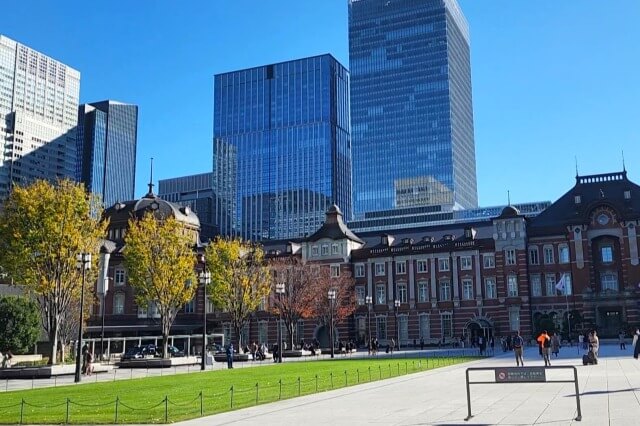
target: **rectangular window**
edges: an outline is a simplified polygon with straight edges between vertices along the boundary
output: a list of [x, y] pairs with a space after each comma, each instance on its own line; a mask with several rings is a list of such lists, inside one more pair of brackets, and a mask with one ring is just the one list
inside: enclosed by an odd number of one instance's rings
[[321, 254], [324, 256], [329, 254], [329, 246], [325, 244], [326, 245], [322, 245], [321, 250]]
[[377, 338], [381, 340], [386, 340], [387, 338], [387, 318], [385, 317], [377, 317], [376, 319], [377, 333]]
[[406, 261], [397, 261], [396, 264], [396, 274], [406, 274]]
[[471, 270], [472, 268], [472, 258], [469, 256], [464, 256], [460, 258], [461, 264], [461, 270]]
[[449, 259], [447, 258], [440, 258], [442, 259], [438, 259], [438, 267], [439, 271], [448, 271], [450, 270], [449, 265]]
[[375, 263], [375, 275], [378, 276], [384, 276], [385, 274], [385, 263]]
[[258, 324], [258, 337], [259, 343], [265, 343], [265, 345], [268, 341], [268, 322], [266, 321], [260, 321]]
[[538, 249], [537, 247], [533, 247], [529, 249], [529, 263], [532, 265], [538, 265], [539, 263], [539, 256]]
[[365, 275], [365, 265], [363, 264], [356, 264], [355, 267], [355, 277], [359, 278], [360, 277], [364, 277]]
[[450, 289], [450, 285], [449, 281], [441, 281], [440, 284], [440, 300], [443, 301], [447, 301], [451, 299]]
[[116, 315], [123, 315], [125, 311], [125, 294], [123, 293], [117, 293], [114, 295], [113, 314]]
[[495, 278], [491, 277], [492, 278], [486, 278], [485, 280], [486, 298], [489, 299], [493, 299], [497, 298], [497, 293], [496, 282]]
[[430, 327], [429, 316], [424, 314], [419, 316], [420, 337], [423, 339], [429, 339], [430, 337]]
[[519, 330], [520, 328], [520, 320], [519, 309], [517, 308], [509, 308], [509, 322], [511, 329], [511, 331]]
[[473, 291], [473, 281], [470, 279], [463, 279], [462, 281], [463, 293], [463, 299], [466, 300], [472, 300], [474, 296]]
[[398, 316], [399, 326], [399, 332], [400, 336], [399, 337], [401, 341], [405, 342], [409, 339], [408, 332], [408, 316], [406, 315], [400, 315], [402, 316]]
[[517, 276], [515, 275], [509, 275], [508, 278], [508, 296], [511, 297], [517, 297], [518, 295], [518, 287]]
[[317, 257], [319, 254], [318, 246], [312, 246], [312, 257]]
[[541, 279], [540, 275], [533, 275], [530, 277], [531, 291], [533, 297], [538, 297], [542, 296], [542, 288]]
[[146, 304], [143, 306], [138, 306], [138, 318], [147, 318], [148, 313]]
[[568, 246], [564, 245], [560, 246], [559, 247], [559, 263], [564, 264], [569, 263], [570, 259]]
[[334, 255], [339, 254], [339, 245], [337, 244], [332, 244], [332, 254]]
[[546, 274], [545, 276], [546, 292], [546, 296], [556, 296], [557, 292], [555, 287], [556, 283], [556, 279], [555, 274]]
[[407, 285], [405, 284], [399, 284], [397, 285], [398, 299], [403, 304], [407, 303]]
[[544, 252], [544, 263], [547, 264], [553, 264], [554, 262], [553, 247], [549, 246], [545, 246], [543, 250]]
[[427, 302], [428, 300], [428, 286], [427, 282], [422, 281], [418, 283], [418, 302]]
[[356, 301], [358, 305], [363, 305], [365, 302], [365, 287], [363, 286], [356, 286], [355, 291], [356, 289]]
[[611, 292], [618, 292], [618, 284], [617, 275], [613, 273], [609, 272], [605, 272], [601, 274], [601, 290], [604, 292], [608, 291]]
[[441, 314], [442, 336], [445, 337], [449, 337], [449, 338], [453, 336], [452, 318], [452, 314], [447, 313], [445, 314]]
[[515, 265], [516, 263], [516, 251], [513, 249], [509, 249], [505, 251], [506, 259], [506, 265]]
[[490, 269], [495, 267], [495, 258], [493, 254], [486, 254], [488, 255], [483, 255], [483, 267], [486, 269]]
[[386, 304], [386, 294], [385, 285], [383, 284], [378, 284], [376, 287], [376, 298], [377, 304]]
[[184, 308], [184, 312], [188, 314], [196, 312], [195, 311], [195, 302], [193, 298], [190, 301], [185, 304]]
[[418, 260], [417, 263], [417, 272], [420, 273], [424, 273], [428, 272], [428, 268], [427, 263], [429, 263], [425, 260]]
[[601, 247], [601, 259], [602, 263], [612, 263], [613, 261], [613, 248], [610, 246], [605, 246]]
[[564, 284], [565, 288], [564, 292], [562, 292], [562, 294], [571, 295], [572, 293], [572, 281], [571, 274], [569, 273], [564, 273], [564, 280], [565, 280]]
[[340, 276], [340, 266], [338, 265], [331, 265], [330, 268], [331, 276], [332, 278], [336, 278]]
[[114, 280], [115, 286], [121, 286], [125, 284], [126, 282], [126, 277], [125, 270], [121, 268], [116, 268], [114, 274]]

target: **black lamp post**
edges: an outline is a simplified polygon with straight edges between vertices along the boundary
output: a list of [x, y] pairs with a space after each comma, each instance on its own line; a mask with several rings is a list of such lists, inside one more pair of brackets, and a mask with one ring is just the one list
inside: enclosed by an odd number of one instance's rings
[[208, 305], [207, 292], [207, 288], [211, 281], [211, 273], [207, 270], [206, 263], [203, 261], [204, 266], [202, 271], [199, 275], [200, 284], [203, 286], [203, 299], [204, 303], [203, 312], [203, 332], [202, 337], [203, 345], [202, 352], [201, 369], [203, 372], [206, 368], [206, 364], [207, 332], [207, 309]]
[[329, 328], [330, 334], [330, 354], [331, 358], [334, 358], [334, 321], [333, 317], [334, 305], [336, 297], [336, 290], [328, 290], [328, 296], [330, 307], [330, 330]]
[[91, 253], [82, 253], [77, 255], [76, 267], [82, 271], [81, 297], [80, 302], [80, 313], [78, 334], [76, 356], [76, 365], [74, 381], [77, 383], [81, 381], [81, 358], [83, 327], [84, 292], [85, 280], [85, 271], [91, 267]]
[[398, 319], [398, 311], [401, 304], [400, 300], [395, 299], [394, 303], [395, 311], [395, 322], [396, 328], [397, 346], [399, 350], [400, 348], [400, 333]]
[[279, 304], [278, 310], [279, 314], [278, 313], [277, 330], [278, 342], [277, 349], [278, 347], [277, 362], [282, 364], [283, 339], [281, 326], [282, 322], [282, 303], [281, 298], [285, 291], [285, 283], [277, 283], [275, 289]]
[[368, 348], [370, 354], [372, 349], [372, 346], [371, 322], [371, 311], [373, 300], [372, 296], [370, 295], [369, 295], [365, 297], [365, 302], [367, 306], [368, 313], [367, 317], [368, 323]]

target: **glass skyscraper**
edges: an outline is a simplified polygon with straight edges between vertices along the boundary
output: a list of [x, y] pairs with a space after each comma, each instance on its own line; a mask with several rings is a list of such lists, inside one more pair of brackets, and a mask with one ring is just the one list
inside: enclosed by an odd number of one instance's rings
[[255, 240], [297, 238], [316, 231], [325, 219], [325, 212], [335, 202], [349, 219], [351, 213], [351, 152], [349, 106], [349, 72], [329, 54], [216, 75], [214, 91], [214, 117], [213, 182], [216, 201], [215, 214], [220, 233]]
[[134, 200], [137, 139], [137, 129], [138, 109], [136, 105], [127, 104], [109, 100], [80, 105], [78, 119], [77, 145], [78, 159], [76, 166], [76, 179], [84, 183], [88, 191], [100, 196], [106, 208], [118, 201]]
[[356, 219], [366, 219], [368, 212], [385, 212], [388, 216], [403, 209], [440, 205], [449, 208], [472, 208], [477, 206], [477, 195], [470, 64], [470, 48], [468, 24], [455, 0], [350, 0], [349, 5], [349, 41], [351, 84], [351, 109], [353, 148], [354, 208]]

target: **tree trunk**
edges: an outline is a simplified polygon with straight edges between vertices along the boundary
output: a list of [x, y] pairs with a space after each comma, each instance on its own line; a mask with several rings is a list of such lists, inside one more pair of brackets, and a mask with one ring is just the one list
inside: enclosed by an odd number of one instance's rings
[[[234, 324], [234, 329], [235, 337], [237, 341], [237, 352], [241, 354], [242, 345], [242, 341], [241, 328], [239, 324]], [[230, 344], [232, 342], [232, 338], [231, 340]]]
[[162, 334], [163, 342], [163, 349], [162, 353], [163, 353], [162, 357], [164, 358], [168, 358], [168, 341], [169, 333], [163, 331], [163, 336]]
[[294, 341], [293, 326], [293, 322], [288, 322], [287, 325], [287, 329], [289, 336], [289, 350], [293, 350], [294, 348]]
[[57, 363], [58, 340], [58, 334], [57, 325], [54, 324], [52, 328], [49, 332], [49, 340], [51, 344], [50, 355], [48, 365], [56, 365]]

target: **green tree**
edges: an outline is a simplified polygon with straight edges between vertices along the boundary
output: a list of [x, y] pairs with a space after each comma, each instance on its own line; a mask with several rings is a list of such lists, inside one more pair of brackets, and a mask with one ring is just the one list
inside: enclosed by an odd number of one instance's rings
[[207, 290], [212, 302], [229, 315], [235, 336], [238, 340], [238, 347], [243, 348], [241, 329], [248, 323], [250, 314], [256, 310], [269, 294], [271, 287], [270, 269], [265, 265], [264, 253], [261, 247], [256, 244], [235, 239], [217, 238], [207, 246], [205, 253], [207, 265], [211, 273], [211, 283]]
[[[33, 294], [40, 305], [43, 327], [48, 334], [51, 345], [50, 363], [56, 365], [59, 331], [63, 315], [74, 300], [79, 300], [81, 287], [81, 272], [76, 268], [77, 254], [85, 252], [97, 258], [101, 241], [105, 234], [106, 224], [91, 214], [100, 207], [97, 197], [87, 193], [83, 185], [69, 180], [60, 180], [53, 184], [40, 180], [26, 187], [17, 186], [12, 191], [0, 216], [0, 264], [11, 279]], [[93, 282], [95, 267], [87, 273], [87, 282]], [[88, 284], [86, 290], [90, 292], [92, 287]]]
[[0, 331], [0, 351], [4, 352], [9, 351], [20, 353], [28, 350], [37, 342], [40, 332], [39, 308], [35, 302], [26, 297], [8, 296], [6, 297], [0, 297]]
[[154, 303], [159, 313], [163, 340], [163, 357], [167, 357], [168, 339], [171, 327], [179, 310], [193, 298], [197, 289], [195, 269], [196, 258], [193, 249], [192, 235], [185, 231], [184, 225], [172, 217], [158, 219], [151, 213], [146, 213], [142, 219], [130, 219], [127, 233], [125, 238], [124, 261], [129, 279], [129, 283], [135, 291], [138, 306], [145, 306]]

